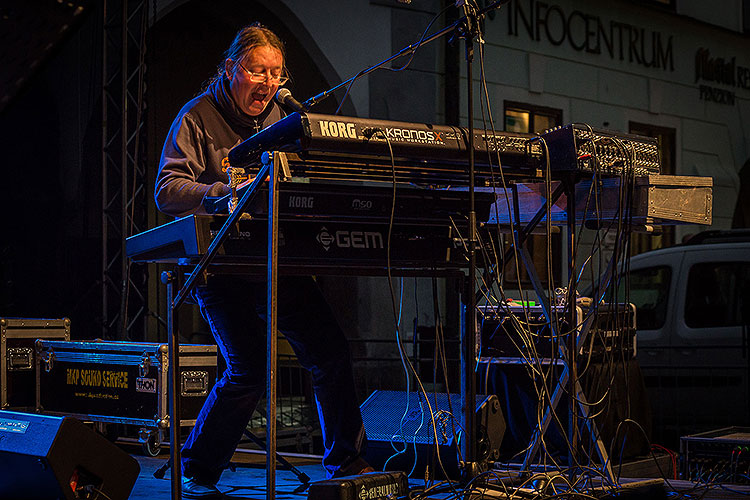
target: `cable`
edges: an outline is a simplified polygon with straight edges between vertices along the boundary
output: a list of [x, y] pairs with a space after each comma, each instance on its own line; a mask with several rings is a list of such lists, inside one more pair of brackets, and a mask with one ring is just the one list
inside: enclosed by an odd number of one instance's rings
[[[448, 476], [442, 463], [439, 450], [439, 442], [435, 420], [436, 413], [433, 409], [421, 380], [411, 361], [405, 352], [400, 330], [400, 315], [397, 311], [395, 295], [393, 291], [393, 282], [391, 258], [391, 246], [393, 223], [394, 225], [397, 187], [395, 160], [390, 139], [381, 128], [373, 128], [362, 131], [367, 140], [379, 134], [384, 138], [389, 148], [392, 170], [392, 201], [389, 219], [386, 249], [386, 268], [394, 318], [396, 325], [397, 346], [407, 380], [407, 399], [410, 392], [410, 380], [413, 375], [415, 379], [420, 397], [420, 408], [422, 408], [422, 420], [424, 416], [424, 411], [422, 407], [422, 397], [428, 409], [432, 426], [432, 431], [437, 459], [443, 473]], [[412, 472], [416, 466], [416, 432], [415, 435], [415, 460]], [[402, 425], [406, 414], [402, 418]], [[420, 424], [420, 429], [423, 422], [423, 419]]]
[[[410, 52], [410, 56], [406, 63], [401, 68], [390, 68], [381, 66], [373, 69], [384, 69], [394, 72], [399, 72], [407, 68], [411, 63], [417, 50], [421, 47], [422, 44], [427, 37], [427, 33], [436, 20], [448, 10], [448, 9], [454, 5], [448, 5], [432, 18], [423, 32], [419, 40], [416, 42], [417, 46]], [[334, 114], [334, 115], [338, 115], [346, 98], [349, 94], [354, 82], [358, 80], [366, 71], [370, 71], [374, 70], [368, 68], [357, 73], [351, 80], [347, 86], [346, 90]]]
[[92, 485], [87, 485], [76, 488], [76, 498], [79, 492], [84, 492], [86, 495], [86, 499], [90, 498], [91, 493], [96, 493], [96, 496], [91, 498], [91, 500], [97, 500], [101, 495], [106, 500], [113, 500], [109, 496], [105, 494], [102, 490], [91, 484]]

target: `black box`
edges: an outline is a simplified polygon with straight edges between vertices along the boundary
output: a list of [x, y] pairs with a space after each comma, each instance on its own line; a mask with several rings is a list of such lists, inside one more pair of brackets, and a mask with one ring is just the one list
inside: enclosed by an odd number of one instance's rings
[[409, 490], [407, 477], [404, 472], [397, 471], [395, 472], [375, 472], [358, 475], [348, 476], [315, 482], [311, 483], [308, 495], [308, 500], [372, 500], [405, 498]]
[[[547, 319], [541, 306], [504, 305], [503, 307], [493, 306], [484, 306], [478, 314], [481, 354], [482, 361], [527, 364], [535, 362], [548, 363], [559, 356], [559, 343], [567, 344], [569, 335], [574, 332], [578, 334], [589, 312], [587, 308], [576, 306], [576, 324], [574, 328], [569, 327], [568, 312], [558, 306], [554, 306], [552, 319], [557, 326], [559, 339], [554, 336], [550, 326], [552, 322]], [[636, 310], [633, 304], [607, 304], [600, 304], [589, 329], [586, 343], [579, 346], [578, 356], [590, 356], [594, 360], [599, 360], [609, 355], [623, 356], [627, 359], [635, 358], [637, 353], [636, 338]]]
[[35, 405], [35, 354], [34, 343], [37, 338], [47, 339], [70, 340], [70, 322], [69, 318], [55, 319], [0, 318], [0, 408], [33, 409]]
[[745, 485], [750, 484], [750, 455], [747, 451], [750, 446], [750, 427], [735, 426], [680, 437], [680, 454], [682, 462], [682, 479], [700, 482], [710, 480], [718, 483], [741, 484]]
[[[36, 342], [37, 358], [37, 411], [74, 416], [83, 420], [138, 425], [162, 430], [169, 427], [168, 371], [169, 365], [168, 348], [167, 344], [126, 342], [65, 342], [41, 340]], [[215, 345], [182, 344], [179, 349], [180, 381], [181, 426], [192, 426], [217, 376], [217, 349]]]

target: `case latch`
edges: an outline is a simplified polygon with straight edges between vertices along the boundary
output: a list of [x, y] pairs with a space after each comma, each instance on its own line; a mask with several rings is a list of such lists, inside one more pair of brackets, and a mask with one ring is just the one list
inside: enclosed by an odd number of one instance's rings
[[142, 362], [138, 365], [139, 375], [142, 378], [147, 376], [150, 370], [151, 366], [151, 359], [148, 353], [144, 352], [142, 355]]
[[46, 351], [42, 351], [41, 356], [41, 361], [44, 365], [45, 372], [49, 372], [53, 369], [56, 357], [54, 351], [50, 350]]

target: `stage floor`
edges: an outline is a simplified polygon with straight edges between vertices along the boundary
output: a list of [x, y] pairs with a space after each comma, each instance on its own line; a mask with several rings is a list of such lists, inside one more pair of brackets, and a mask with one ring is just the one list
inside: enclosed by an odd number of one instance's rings
[[[238, 467], [235, 471], [227, 470], [223, 473], [218, 486], [227, 499], [264, 499], [266, 494], [265, 487], [265, 455], [257, 454], [236, 453], [235, 459], [239, 465], [249, 465], [253, 467]], [[156, 458], [134, 455], [141, 467], [141, 472], [130, 496], [130, 500], [168, 500], [172, 497], [170, 489], [171, 483], [169, 469], [163, 479], [154, 478], [153, 473], [163, 465], [169, 458], [168, 453], [164, 453]], [[301, 483], [292, 472], [284, 470], [277, 470], [277, 493], [276, 498], [280, 500], [298, 500], [307, 498], [307, 491], [294, 493]], [[286, 456], [289, 461], [302, 472], [309, 476], [311, 481], [325, 480], [325, 472], [318, 458], [295, 458]]]
[[[229, 470], [225, 471], [218, 486], [227, 499], [256, 499], [261, 500], [265, 498], [265, 456], [261, 454], [236, 453], [235, 460], [239, 463], [254, 464], [254, 467], [241, 467], [233, 471]], [[641, 495], [637, 494], [627, 496], [628, 500], [669, 498], [674, 500], [681, 499], [724, 500], [747, 499], [750, 494], [750, 486], [728, 485], [714, 485], [710, 487], [680, 480], [670, 480], [664, 484], [664, 493], [654, 495], [653, 488]], [[158, 457], [153, 458], [134, 454], [141, 467], [141, 472], [130, 496], [130, 500], [169, 500], [171, 496], [168, 470], [164, 479], [155, 479], [153, 473], [166, 462], [169, 456], [165, 451]], [[301, 483], [291, 471], [277, 470], [277, 499], [282, 500], [298, 500], [307, 498], [307, 491], [295, 492]], [[325, 473], [318, 458], [287, 457], [290, 462], [313, 481], [325, 480]], [[472, 498], [503, 498], [486, 490], [483, 494], [472, 495]], [[445, 493], [428, 498], [449, 498], [450, 494]], [[423, 481], [409, 481], [414, 486], [423, 486]]]

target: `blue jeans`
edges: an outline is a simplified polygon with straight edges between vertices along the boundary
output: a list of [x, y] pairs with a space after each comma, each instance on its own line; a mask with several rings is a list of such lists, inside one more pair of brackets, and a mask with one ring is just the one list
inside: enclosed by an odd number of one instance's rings
[[[182, 450], [183, 475], [208, 483], [215, 483], [229, 463], [256, 406], [265, 391], [266, 373], [266, 283], [247, 280], [240, 277], [215, 275], [210, 277], [207, 284], [196, 289], [193, 295], [209, 325], [227, 365], [225, 372], [210, 393]], [[323, 464], [329, 477], [342, 467], [358, 459], [365, 442], [364, 428], [354, 388], [351, 358], [346, 339], [314, 280], [310, 277], [282, 276], [278, 282], [278, 326], [293, 348], [302, 366], [311, 372], [325, 450]]]

